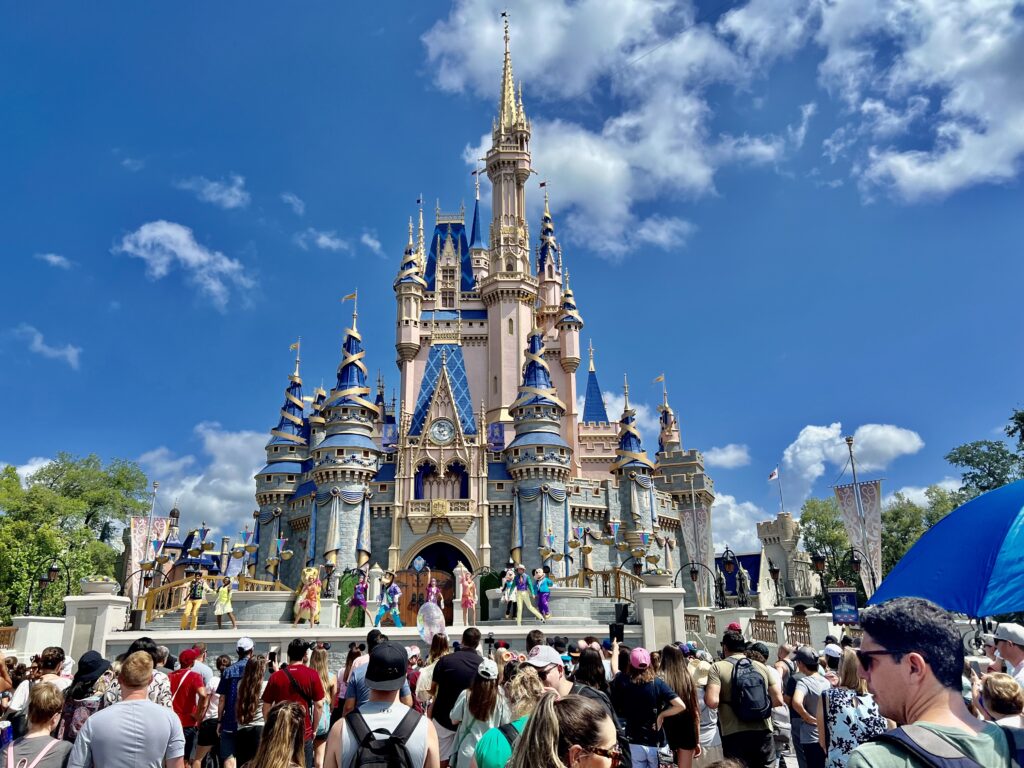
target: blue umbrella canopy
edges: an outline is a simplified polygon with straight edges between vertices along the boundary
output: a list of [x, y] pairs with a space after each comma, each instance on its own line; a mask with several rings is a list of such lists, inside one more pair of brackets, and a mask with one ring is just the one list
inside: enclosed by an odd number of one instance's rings
[[954, 510], [924, 534], [897, 564], [869, 600], [869, 604], [877, 604], [893, 598], [908, 596], [926, 598], [949, 610], [977, 618], [1024, 610], [1024, 479], [981, 495]]

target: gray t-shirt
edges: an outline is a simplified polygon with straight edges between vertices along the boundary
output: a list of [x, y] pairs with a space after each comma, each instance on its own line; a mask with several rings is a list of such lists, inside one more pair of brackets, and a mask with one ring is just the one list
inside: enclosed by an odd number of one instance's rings
[[4, 747], [0, 752], [0, 768], [11, 768], [24, 759], [30, 765], [48, 743], [57, 742], [49, 750], [35, 768], [64, 768], [67, 764], [72, 744], [66, 741], [58, 741], [48, 736], [44, 737], [23, 738], [16, 740], [13, 744], [13, 764], [8, 762], [8, 748]]
[[155, 704], [147, 700], [120, 701], [94, 714], [86, 721], [75, 742], [67, 768], [163, 768], [165, 760], [182, 757], [184, 753], [184, 736], [179, 719], [172, 709]]
[[[821, 699], [821, 692], [832, 687], [829, 681], [819, 674], [805, 676], [796, 682], [796, 690], [803, 690], [803, 708], [812, 716], [816, 716]], [[806, 722], [802, 722], [798, 734], [798, 741], [803, 744], [819, 742], [819, 732], [817, 726]]]
[[211, 687], [213, 683], [214, 677], [212, 669], [206, 664], [200, 661], [195, 661], [192, 667], [194, 671], [199, 672], [203, 679], [204, 685], [208, 691], [213, 690]]

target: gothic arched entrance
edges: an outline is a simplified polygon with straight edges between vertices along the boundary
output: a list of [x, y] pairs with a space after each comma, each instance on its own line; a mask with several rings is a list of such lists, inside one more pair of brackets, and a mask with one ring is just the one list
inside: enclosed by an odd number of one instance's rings
[[[467, 553], [450, 541], [437, 538], [424, 540], [424, 545], [413, 551], [403, 560], [405, 568], [396, 572], [396, 580], [403, 593], [400, 603], [400, 613], [403, 623], [409, 626], [415, 626], [419, 607], [426, 601], [426, 592], [430, 577], [436, 579], [444, 599], [443, 613], [447, 627], [452, 625], [455, 610], [461, 610], [461, 606], [455, 606], [455, 584], [454, 569], [461, 562], [468, 571], [474, 565]], [[415, 562], [422, 557], [424, 565], [420, 571], [415, 568]]]

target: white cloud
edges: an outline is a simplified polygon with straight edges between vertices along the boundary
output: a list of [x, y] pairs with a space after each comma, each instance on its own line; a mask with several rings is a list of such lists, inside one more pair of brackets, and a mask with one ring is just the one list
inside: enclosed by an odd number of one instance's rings
[[385, 254], [381, 243], [376, 232], [377, 231], [366, 231], [361, 235], [360, 242], [371, 250], [376, 255], [379, 257], [384, 258]]
[[145, 167], [145, 161], [141, 159], [130, 157], [124, 157], [120, 163], [122, 167], [131, 172], [137, 172], [141, 170]]
[[792, 54], [804, 45], [810, 33], [813, 20], [816, 16], [817, 4], [814, 0], [752, 0], [724, 14], [715, 27], [720, 34], [733, 40], [738, 51], [760, 66], [765, 66], [774, 59]]
[[788, 126], [787, 131], [790, 141], [794, 148], [798, 149], [802, 147], [804, 143], [811, 118], [816, 114], [817, 106], [815, 102], [810, 102], [801, 106], [800, 110], [801, 116], [799, 124], [795, 126]]
[[[652, 461], [658, 448], [658, 438], [660, 431], [660, 424], [657, 409], [645, 403], [635, 401], [631, 399], [630, 405], [636, 412], [636, 425], [641, 435], [642, 444]], [[603, 391], [602, 397], [609, 420], [613, 423], [620, 421], [625, 401], [622, 393]], [[583, 413], [585, 401], [585, 392], [576, 397], [576, 409], [579, 414]]]
[[[842, 424], [837, 422], [827, 426], [808, 425], [802, 429], [797, 437], [784, 451], [780, 476], [785, 496], [794, 507], [798, 507], [810, 496], [817, 481], [825, 474], [828, 466], [838, 473], [849, 461], [849, 450], [843, 438]], [[867, 424], [858, 427], [854, 433], [854, 449], [858, 468], [866, 472], [882, 471], [899, 456], [916, 454], [925, 444], [916, 432], [892, 425]]]
[[193, 191], [201, 201], [208, 202], [225, 209], [245, 208], [249, 203], [251, 198], [245, 187], [245, 179], [240, 175], [234, 174], [224, 181], [211, 180], [201, 176], [191, 178], [176, 182], [175, 186], [179, 189]]
[[731, 443], [721, 447], [713, 447], [703, 453], [707, 466], [728, 469], [732, 469], [749, 465], [751, 461], [748, 445]]
[[177, 456], [163, 445], [140, 456], [138, 460], [151, 479], [161, 482], [160, 497], [176, 501], [182, 513], [183, 526], [197, 526], [204, 521], [224, 535], [235, 537], [245, 524], [252, 524], [251, 512], [255, 507], [255, 473], [263, 466], [265, 458], [264, 445], [268, 439], [266, 433], [251, 431], [227, 431], [217, 422], [202, 422], [195, 427], [194, 433], [202, 442], [202, 461], [191, 455]]
[[[597, 111], [587, 123], [533, 116], [533, 165], [551, 184], [552, 201], [563, 236], [615, 261], [643, 247], [680, 248], [695, 227], [680, 217], [645, 215], [644, 209], [651, 201], [713, 194], [716, 169], [730, 163], [757, 164], [778, 163], [789, 149], [784, 137], [777, 135], [716, 135], [711, 127], [713, 115], [705, 93], [713, 83], [747, 81], [751, 69], [709, 26], [695, 22], [693, 11], [663, 0], [648, 2], [617, 0], [534, 0], [517, 5], [512, 23], [514, 72], [527, 83], [524, 99], [527, 111], [548, 99], [579, 100], [581, 95], [603, 93], [602, 103], [619, 105], [607, 113]], [[498, 91], [502, 50], [501, 22], [494, 4], [485, 0], [457, 0], [450, 14], [422, 36], [437, 84], [446, 91], [470, 91], [491, 100]], [[490, 143], [490, 134], [465, 149], [464, 158], [473, 167]]]
[[[887, 494], [883, 497], [883, 506], [887, 506], [893, 502], [897, 493], [901, 494], [913, 503], [926, 507], [928, 503], [926, 492], [930, 486], [904, 486], [891, 493]], [[962, 482], [958, 479], [952, 477], [946, 476], [941, 481], [931, 484], [947, 491], [958, 491], [962, 486]]]
[[31, 457], [23, 464], [17, 464], [13, 462], [0, 461], [0, 468], [13, 465], [22, 485], [26, 486], [29, 478], [37, 471], [51, 462], [51, 458], [41, 457]]
[[334, 230], [328, 231], [320, 230], [310, 227], [305, 230], [294, 235], [293, 240], [302, 250], [308, 250], [311, 246], [324, 250], [335, 251], [350, 250], [351, 246], [347, 241], [339, 237]]
[[173, 222], [159, 220], [144, 224], [137, 230], [125, 236], [113, 251], [142, 259], [146, 264], [147, 275], [154, 280], [164, 278], [176, 265], [185, 271], [191, 280], [208, 299], [222, 312], [226, 309], [232, 286], [244, 293], [255, 286], [255, 280], [247, 274], [242, 263], [219, 252], [207, 248], [197, 242], [192, 229]]
[[292, 208], [293, 212], [299, 216], [303, 216], [305, 212], [305, 203], [299, 196], [292, 192], [287, 192], [287, 191], [281, 194], [281, 200]]
[[756, 524], [771, 517], [758, 505], [748, 501], [738, 501], [734, 496], [719, 492], [712, 506], [712, 537], [715, 551], [720, 552], [727, 546], [737, 553], [758, 552], [762, 548], [756, 532]]
[[43, 253], [41, 254], [35, 254], [33, 258], [44, 262], [53, 267], [65, 270], [69, 270], [73, 267], [73, 262], [61, 255], [53, 253]]
[[48, 359], [64, 360], [74, 371], [79, 369], [82, 348], [69, 343], [62, 346], [53, 346], [46, 343], [43, 333], [33, 326], [28, 324], [22, 324], [14, 330], [15, 335], [27, 341], [29, 351]]

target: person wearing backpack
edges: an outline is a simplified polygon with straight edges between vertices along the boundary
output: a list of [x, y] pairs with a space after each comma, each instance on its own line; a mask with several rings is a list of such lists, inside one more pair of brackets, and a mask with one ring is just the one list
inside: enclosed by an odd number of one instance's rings
[[0, 767], [5, 768], [65, 768], [73, 745], [63, 740], [51, 738], [50, 734], [60, 718], [64, 700], [62, 693], [52, 683], [39, 683], [31, 688], [27, 707], [28, 729], [25, 736], [17, 739], [0, 749]]
[[849, 757], [848, 768], [1006, 768], [1024, 765], [1024, 731], [976, 719], [969, 711], [962, 697], [961, 678], [964, 662], [963, 641], [953, 615], [932, 602], [919, 598], [900, 597], [859, 612], [863, 633], [861, 647], [855, 651], [860, 667], [859, 672], [877, 703], [881, 715], [895, 721], [899, 726], [856, 748]]
[[739, 632], [727, 631], [723, 637], [722, 645], [725, 657], [711, 666], [705, 691], [705, 704], [711, 709], [718, 710], [724, 757], [743, 760], [749, 768], [769, 768], [775, 764], [771, 717], [771, 709], [784, 703], [779, 685], [773, 684], [767, 668], [763, 663], [749, 659], [743, 654], [747, 643]]
[[802, 677], [797, 681], [792, 698], [792, 707], [802, 721], [799, 736], [807, 768], [825, 768], [825, 752], [820, 743], [817, 715], [825, 691], [831, 688], [831, 684], [819, 671], [819, 658], [817, 652], [811, 646], [800, 646], [792, 656]]
[[406, 680], [408, 655], [406, 649], [396, 643], [384, 642], [371, 649], [366, 667], [365, 682], [370, 691], [369, 701], [334, 724], [329, 732], [323, 768], [439, 768], [440, 762], [437, 733], [429, 719], [399, 701], [399, 693]]

